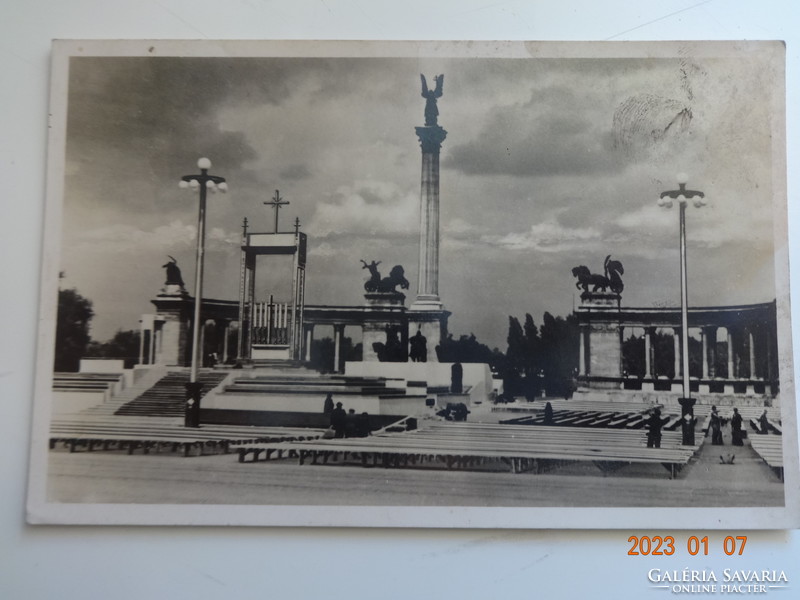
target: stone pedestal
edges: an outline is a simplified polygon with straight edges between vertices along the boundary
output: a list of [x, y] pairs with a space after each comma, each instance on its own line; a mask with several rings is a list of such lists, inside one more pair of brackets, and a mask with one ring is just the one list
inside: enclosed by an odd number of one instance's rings
[[407, 311], [408, 319], [408, 338], [414, 337], [419, 332], [426, 338], [427, 356], [427, 362], [438, 362], [436, 348], [447, 335], [447, 323], [450, 313], [442, 308], [440, 303], [435, 307], [427, 308], [424, 303], [415, 302]]
[[[168, 286], [152, 302], [157, 308], [160, 327], [154, 341], [154, 350], [153, 363], [168, 366], [186, 366], [190, 364], [191, 358], [191, 350], [190, 327], [194, 302], [183, 289], [178, 286]], [[171, 287], [177, 288], [171, 291]], [[166, 293], [169, 289], [172, 293]]]
[[[395, 335], [402, 349], [407, 349], [407, 345], [408, 332], [400, 325], [404, 311], [404, 305], [405, 295], [398, 292], [378, 292], [365, 294], [366, 303], [368, 307], [380, 307], [380, 317], [376, 311], [376, 317], [372, 319], [368, 311], [362, 327], [362, 351], [363, 361], [374, 362], [379, 360], [378, 354], [373, 345], [379, 343], [385, 346], [389, 343], [390, 336]], [[390, 319], [392, 312], [397, 312], [398, 320]], [[407, 350], [404, 355], [407, 359]]]
[[580, 312], [591, 313], [592, 317], [588, 325], [588, 375], [592, 377], [603, 377], [622, 378], [622, 356], [621, 329], [619, 320], [620, 300], [620, 295], [615, 293], [585, 292], [581, 297]]

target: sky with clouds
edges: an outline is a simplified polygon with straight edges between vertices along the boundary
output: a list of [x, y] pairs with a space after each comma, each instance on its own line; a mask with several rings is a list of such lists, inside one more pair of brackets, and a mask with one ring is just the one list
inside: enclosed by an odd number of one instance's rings
[[[687, 209], [690, 304], [705, 305], [769, 301], [775, 297], [773, 225], [784, 217], [773, 214], [772, 105], [778, 71], [757, 53], [726, 57], [691, 58], [676, 52], [675, 58], [237, 58], [77, 57], [70, 61], [62, 248], [63, 287], [74, 287], [94, 302], [93, 338], [103, 340], [120, 328], [137, 328], [139, 315], [153, 311], [149, 301], [163, 285], [167, 254], [176, 257], [192, 290], [197, 211], [197, 194], [177, 188], [181, 176], [197, 172], [197, 157], [212, 159], [211, 173], [226, 177], [230, 193], [208, 197], [205, 297], [237, 299], [241, 222], [247, 216], [253, 231], [272, 231], [274, 210], [262, 204], [278, 190], [290, 204], [280, 210], [281, 230], [289, 230], [296, 216], [309, 237], [307, 303], [362, 305], [365, 275], [360, 260], [404, 265], [414, 296], [418, 255], [420, 147], [413, 129], [424, 121], [419, 75], [446, 74], [438, 122], [449, 132], [441, 153], [441, 240], [439, 289], [455, 335], [473, 332], [484, 342], [504, 349], [508, 315], [568, 314], [578, 300], [571, 267], [582, 264], [599, 273], [609, 253], [625, 267], [623, 302], [630, 306], [678, 305], [678, 210], [657, 207], [659, 192], [676, 187], [675, 174], [688, 172], [689, 187], [704, 190], [710, 203], [702, 209]], [[256, 294], [267, 296], [271, 285], [268, 274]]]

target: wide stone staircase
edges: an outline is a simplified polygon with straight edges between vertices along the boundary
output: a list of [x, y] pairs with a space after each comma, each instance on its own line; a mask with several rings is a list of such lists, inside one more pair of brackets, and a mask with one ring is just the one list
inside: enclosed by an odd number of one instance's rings
[[[184, 415], [186, 397], [185, 386], [189, 379], [189, 372], [170, 372], [142, 394], [118, 408], [114, 415], [139, 416], [179, 417]], [[218, 385], [228, 376], [227, 372], [209, 372], [198, 373], [198, 381], [203, 384], [201, 397]]]

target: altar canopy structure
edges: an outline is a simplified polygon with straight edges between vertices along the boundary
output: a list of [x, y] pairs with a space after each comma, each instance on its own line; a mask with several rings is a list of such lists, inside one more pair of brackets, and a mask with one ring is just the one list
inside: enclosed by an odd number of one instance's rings
[[[305, 297], [305, 273], [307, 250], [307, 235], [301, 232], [297, 223], [294, 233], [248, 233], [245, 224], [242, 242], [239, 312], [241, 323], [238, 345], [240, 360], [298, 360], [302, 358], [303, 328], [303, 317]], [[256, 299], [256, 274], [257, 258], [261, 256], [278, 256], [292, 255], [291, 278], [291, 298], [276, 299], [273, 294]]]

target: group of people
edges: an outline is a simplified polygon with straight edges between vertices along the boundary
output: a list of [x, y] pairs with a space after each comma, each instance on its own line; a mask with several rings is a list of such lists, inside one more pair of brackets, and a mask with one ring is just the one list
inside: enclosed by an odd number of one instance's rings
[[328, 393], [325, 400], [323, 409], [324, 415], [329, 415], [330, 421], [329, 433], [328, 437], [340, 438], [361, 437], [365, 437], [369, 436], [371, 431], [369, 414], [365, 411], [357, 415], [354, 409], [344, 410], [342, 402], [338, 402], [334, 405], [332, 393]]
[[[722, 429], [729, 421], [731, 426], [731, 432], [732, 444], [736, 446], [742, 446], [746, 433], [743, 429], [743, 418], [737, 408], [733, 408], [733, 412], [729, 419], [723, 418], [719, 413], [716, 406], [711, 406], [709, 429], [712, 439], [712, 445], [724, 445]], [[645, 424], [648, 431], [647, 438], [647, 446], [659, 448], [662, 436], [661, 429], [670, 419], [661, 417], [660, 408], [655, 408]], [[766, 435], [769, 431], [769, 421], [766, 409], [758, 419], [759, 428], [758, 433]], [[693, 428], [696, 421], [690, 417], [686, 422], [687, 426]]]
[[[733, 408], [733, 413], [728, 420], [724, 418], [719, 414], [716, 406], [712, 406], [709, 427], [712, 437], [712, 445], [724, 445], [722, 429], [729, 420], [731, 427], [731, 432], [732, 444], [736, 446], [742, 446], [744, 438], [746, 434], [742, 427], [743, 419], [737, 408]], [[766, 408], [758, 419], [758, 434], [769, 434], [769, 421]]]

